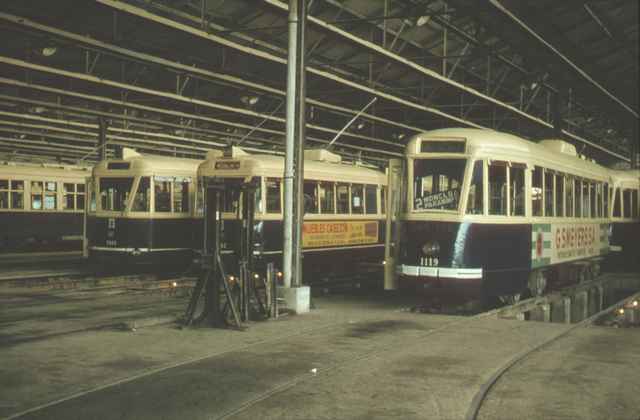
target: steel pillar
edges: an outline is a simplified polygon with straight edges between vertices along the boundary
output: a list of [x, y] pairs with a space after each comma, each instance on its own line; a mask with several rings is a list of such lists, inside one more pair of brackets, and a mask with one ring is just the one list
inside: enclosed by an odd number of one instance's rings
[[284, 222], [283, 261], [283, 279], [285, 287], [298, 287], [302, 285], [302, 262], [301, 257], [303, 213], [304, 151], [306, 133], [305, 96], [306, 98], [305, 83], [306, 77], [305, 62], [306, 0], [291, 0], [289, 7], [289, 40], [288, 63], [287, 92], [287, 105], [284, 184]]

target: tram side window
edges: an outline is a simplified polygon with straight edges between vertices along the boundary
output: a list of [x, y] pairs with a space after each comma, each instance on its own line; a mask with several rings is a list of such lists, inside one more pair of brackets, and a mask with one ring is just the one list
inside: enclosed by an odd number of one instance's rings
[[506, 215], [507, 199], [507, 165], [503, 162], [494, 162], [489, 167], [489, 214], [494, 215]]
[[11, 190], [11, 209], [24, 209], [24, 181], [14, 180], [10, 182]]
[[85, 184], [65, 183], [63, 185], [63, 193], [62, 210], [83, 210], [85, 201]]
[[56, 210], [57, 206], [57, 182], [47, 181], [45, 183], [44, 210]]
[[631, 216], [631, 190], [626, 188], [623, 192], [623, 206], [624, 218], [630, 218]]
[[532, 216], [542, 216], [543, 214], [542, 202], [543, 180], [543, 169], [536, 166], [533, 171], [532, 176], [532, 191], [531, 195], [532, 201]]
[[639, 206], [638, 199], [638, 191], [639, 190], [636, 189], [632, 190], [632, 212], [631, 217], [636, 218], [640, 215], [639, 214], [640, 209], [637, 207]]
[[141, 177], [139, 183], [138, 188], [134, 196], [132, 208], [132, 211], [139, 212], [149, 212], [150, 208], [150, 177]]
[[190, 211], [189, 201], [190, 197], [189, 192], [189, 186], [190, 184], [188, 179], [183, 179], [181, 180], [174, 180], [173, 185], [173, 212], [182, 213], [186, 213]]
[[266, 199], [267, 213], [276, 214], [281, 213], [281, 180], [277, 178], [267, 178], [265, 182], [266, 190]]
[[610, 195], [610, 191], [609, 184], [605, 183], [603, 187], [603, 198], [604, 206], [603, 217], [609, 218], [609, 209]]
[[587, 181], [583, 181], [582, 186], [582, 216], [583, 218], [587, 218], [591, 217], [591, 213], [589, 190], [589, 182]]
[[574, 217], [574, 208], [575, 210], [574, 201], [574, 177], [566, 177], [565, 188], [565, 195], [566, 217]]
[[337, 214], [349, 214], [349, 184], [337, 184]]
[[351, 189], [351, 214], [364, 214], [364, 190], [363, 185], [359, 184], [352, 184]]
[[86, 187], [85, 184], [76, 184], [76, 209], [79, 210], [84, 210], [85, 208]]
[[377, 186], [373, 185], [365, 185], [365, 207], [366, 205], [365, 214], [378, 214]]
[[564, 183], [565, 181], [564, 174], [556, 174], [555, 183], [556, 193], [555, 198], [556, 196], [556, 217], [564, 217], [565, 213], [564, 204], [564, 188], [565, 190]]
[[156, 179], [154, 183], [155, 201], [155, 212], [171, 212], [171, 181], [161, 181]]
[[71, 183], [63, 183], [63, 199], [62, 206], [63, 210], [75, 210], [75, 184]]
[[620, 217], [622, 216], [621, 209], [622, 208], [621, 203], [621, 192], [620, 188], [616, 188], [614, 194], [614, 199], [613, 197], [614, 202], [613, 209], [613, 217]]
[[483, 165], [484, 161], [475, 161], [469, 191], [467, 205], [467, 214], [483, 214], [484, 210], [483, 205]]
[[43, 210], [43, 182], [37, 181], [31, 181], [31, 209], [36, 210]]
[[574, 186], [575, 208], [575, 217], [579, 218], [582, 217], [583, 212], [582, 214], [583, 209], [582, 204], [582, 181], [579, 179], [575, 179], [574, 182]]
[[597, 209], [596, 188], [596, 184], [593, 182], [589, 182], [590, 212], [590, 217], [592, 218], [596, 218], [597, 216]]
[[603, 213], [602, 212], [603, 201], [602, 200], [603, 196], [602, 195], [602, 190], [603, 186], [602, 183], [598, 182], [595, 184], [596, 206], [596, 212], [595, 217], [602, 217]]
[[511, 204], [511, 216], [525, 216], [525, 166], [520, 164], [514, 164], [510, 169], [510, 182]]
[[383, 215], [386, 214], [387, 200], [387, 189], [385, 186], [381, 186], [381, 212]]
[[332, 182], [320, 182], [319, 187], [319, 193], [321, 212], [323, 214], [331, 214], [335, 213], [335, 184]]
[[545, 177], [544, 175], [545, 183], [545, 187], [544, 191], [545, 197], [545, 217], [554, 217], [554, 199], [553, 195], [554, 189], [554, 175], [550, 170], [545, 170]]
[[9, 202], [9, 181], [7, 180], [0, 180], [0, 209], [7, 209], [10, 207]]
[[317, 182], [313, 181], [305, 181], [304, 184], [304, 205], [305, 213], [314, 214], [318, 213], [318, 186]]

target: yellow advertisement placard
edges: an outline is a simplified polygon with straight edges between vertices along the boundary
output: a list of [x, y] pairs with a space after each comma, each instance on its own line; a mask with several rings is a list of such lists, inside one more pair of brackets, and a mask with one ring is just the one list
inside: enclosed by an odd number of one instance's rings
[[319, 221], [317, 222], [304, 222], [302, 236], [303, 248], [310, 248], [342, 246], [369, 244], [374, 244], [378, 242], [379, 236], [379, 221]]

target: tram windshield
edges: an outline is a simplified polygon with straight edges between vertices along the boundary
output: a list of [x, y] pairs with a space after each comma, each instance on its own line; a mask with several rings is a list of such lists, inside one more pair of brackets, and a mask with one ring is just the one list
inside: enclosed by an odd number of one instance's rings
[[130, 193], [133, 181], [133, 178], [126, 177], [128, 178], [100, 178], [100, 190], [101, 210], [106, 211], [124, 211], [126, 208]]
[[459, 206], [461, 192], [467, 159], [438, 159], [428, 158], [426, 159], [415, 159], [413, 167], [413, 180], [414, 195], [413, 211], [441, 210], [457, 210]]

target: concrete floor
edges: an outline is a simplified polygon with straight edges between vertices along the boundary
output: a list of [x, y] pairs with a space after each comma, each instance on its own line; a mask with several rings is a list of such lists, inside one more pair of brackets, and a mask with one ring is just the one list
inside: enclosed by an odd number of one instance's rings
[[[418, 314], [401, 310], [413, 302], [408, 298], [335, 297], [315, 299], [317, 309], [307, 315], [254, 324], [245, 332], [197, 328], [181, 330], [169, 324], [129, 331], [94, 328], [112, 319], [172, 316], [184, 310], [185, 299], [150, 296], [99, 296], [70, 299], [60, 292], [51, 292], [46, 300], [42, 296], [26, 305], [1, 305], [0, 326], [13, 337], [0, 342], [0, 415], [9, 418], [22, 412], [21, 418], [74, 419], [187, 419], [236, 418], [333, 419], [342, 418], [463, 419], [474, 396], [491, 375], [514, 356], [569, 328], [565, 325], [504, 320]], [[632, 352], [639, 347], [640, 331], [582, 327], [518, 363], [499, 380], [480, 410], [480, 419], [547, 418], [636, 419], [640, 417], [640, 379], [634, 373], [640, 359]], [[95, 329], [31, 340], [51, 330], [79, 329], [84, 325]]]

